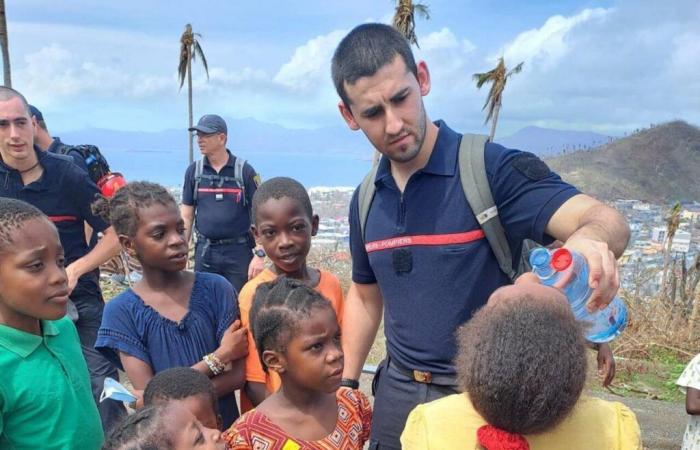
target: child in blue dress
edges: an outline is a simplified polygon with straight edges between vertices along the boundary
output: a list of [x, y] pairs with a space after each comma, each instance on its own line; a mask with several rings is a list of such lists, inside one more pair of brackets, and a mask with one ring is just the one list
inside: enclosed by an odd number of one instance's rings
[[138, 259], [143, 269], [143, 278], [131, 288], [107, 303], [95, 347], [126, 372], [138, 396], [142, 394], [148, 382], [155, 374], [171, 367], [188, 366], [210, 377], [219, 398], [219, 407], [224, 426], [228, 427], [239, 415], [233, 392], [244, 385], [243, 357], [247, 352], [246, 330], [240, 326], [236, 294], [230, 283], [220, 275], [187, 272], [188, 247], [184, 232], [184, 224], [174, 199], [162, 186], [147, 182], [133, 182], [121, 189], [110, 199], [100, 199], [94, 206], [114, 227], [126, 252]]

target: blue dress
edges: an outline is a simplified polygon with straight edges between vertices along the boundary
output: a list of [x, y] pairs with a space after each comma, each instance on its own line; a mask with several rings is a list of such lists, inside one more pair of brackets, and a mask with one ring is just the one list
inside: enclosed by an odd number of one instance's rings
[[[123, 370], [118, 352], [124, 352], [145, 362], [150, 366], [155, 374], [172, 367], [191, 366], [202, 360], [203, 356], [217, 350], [224, 332], [239, 316], [236, 294], [230, 283], [220, 275], [196, 272], [187, 312], [180, 322], [175, 322], [162, 316], [154, 309], [143, 301], [131, 288], [106, 303], [95, 347], [117, 366]], [[219, 397], [219, 409], [222, 416], [224, 429], [228, 428], [239, 415], [234, 393]]]

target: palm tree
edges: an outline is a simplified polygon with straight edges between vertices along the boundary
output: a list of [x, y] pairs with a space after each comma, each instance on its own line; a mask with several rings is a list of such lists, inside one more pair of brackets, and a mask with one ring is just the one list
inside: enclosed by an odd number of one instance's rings
[[516, 67], [509, 71], [506, 68], [503, 57], [501, 57], [496, 67], [489, 72], [481, 73], [475, 73], [473, 77], [479, 90], [485, 83], [491, 83], [491, 88], [487, 97], [486, 101], [482, 110], [488, 108], [488, 113], [484, 123], [492, 122], [489, 141], [493, 141], [498, 120], [498, 117], [502, 102], [502, 97], [508, 78], [512, 75], [521, 72], [524, 62], [520, 62]]
[[[188, 23], [180, 39], [180, 55], [178, 71], [181, 90], [186, 76], [188, 84], [188, 100], [189, 128], [193, 127], [192, 87], [192, 76], [191, 72], [192, 66], [192, 62], [199, 56], [203, 65], [208, 79], [209, 78], [207, 61], [198, 40], [201, 36], [201, 34], [193, 32], [191, 24]], [[194, 133], [189, 131], [189, 159], [190, 165], [193, 161], [193, 141]]]
[[661, 291], [662, 295], [667, 293], [668, 271], [670, 263], [670, 257], [673, 240], [677, 230], [678, 230], [680, 223], [680, 219], [681, 207], [680, 202], [676, 202], [671, 209], [667, 218], [666, 217], [667, 227], [666, 240], [667, 238], [667, 246], [665, 253], [664, 267], [662, 277]]
[[419, 47], [415, 33], [415, 13], [417, 13], [426, 19], [429, 19], [429, 10], [427, 5], [419, 3], [413, 3], [412, 0], [398, 0], [397, 6], [393, 20], [393, 26], [411, 43]]
[[5, 7], [5, 0], [0, 0], [0, 49], [2, 53], [3, 64], [4, 86], [11, 87], [11, 75], [9, 53], [8, 32], [7, 27]]

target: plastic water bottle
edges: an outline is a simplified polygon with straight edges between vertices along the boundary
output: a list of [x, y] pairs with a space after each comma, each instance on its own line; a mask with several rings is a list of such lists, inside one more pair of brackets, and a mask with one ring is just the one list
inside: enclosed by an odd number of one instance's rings
[[544, 248], [537, 248], [531, 252], [529, 259], [533, 271], [544, 285], [552, 286], [563, 278], [569, 280], [562, 288], [572, 309], [576, 320], [584, 324], [584, 332], [587, 340], [596, 343], [609, 342], [620, 334], [627, 325], [627, 308], [620, 298], [615, 296], [610, 304], [604, 309], [591, 313], [585, 308], [592, 293], [588, 283], [589, 275], [588, 265], [584, 257], [578, 253], [565, 248], [557, 249], [551, 252]]

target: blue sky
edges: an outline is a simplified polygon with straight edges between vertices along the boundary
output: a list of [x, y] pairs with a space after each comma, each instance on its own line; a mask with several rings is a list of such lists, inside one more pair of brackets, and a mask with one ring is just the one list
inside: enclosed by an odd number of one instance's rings
[[[92, 127], [150, 131], [187, 127], [187, 99], [185, 88], [179, 93], [176, 73], [180, 34], [188, 21], [203, 37], [201, 42], [210, 66], [208, 82], [200, 65], [193, 69], [195, 116], [211, 112], [234, 118], [250, 118], [294, 128], [311, 128], [342, 124], [336, 108], [337, 98], [330, 80], [329, 61], [337, 43], [353, 26], [366, 21], [388, 22], [393, 14], [392, 0], [310, 0], [261, 2], [128, 0], [109, 2], [93, 0], [6, 0], [14, 88], [18, 88], [43, 111], [50, 128], [56, 132]], [[509, 81], [497, 133], [506, 135], [528, 125], [622, 134], [639, 127], [679, 118], [700, 125], [700, 4], [697, 0], [647, 1], [585, 1], [424, 0], [430, 7], [431, 19], [417, 21], [420, 48], [415, 55], [427, 62], [433, 81], [432, 91], [425, 100], [431, 119], [442, 118], [461, 131], [484, 131], [482, 107], [487, 90], [477, 91], [470, 74], [490, 69], [502, 54], [509, 66], [525, 60], [524, 71]]]

